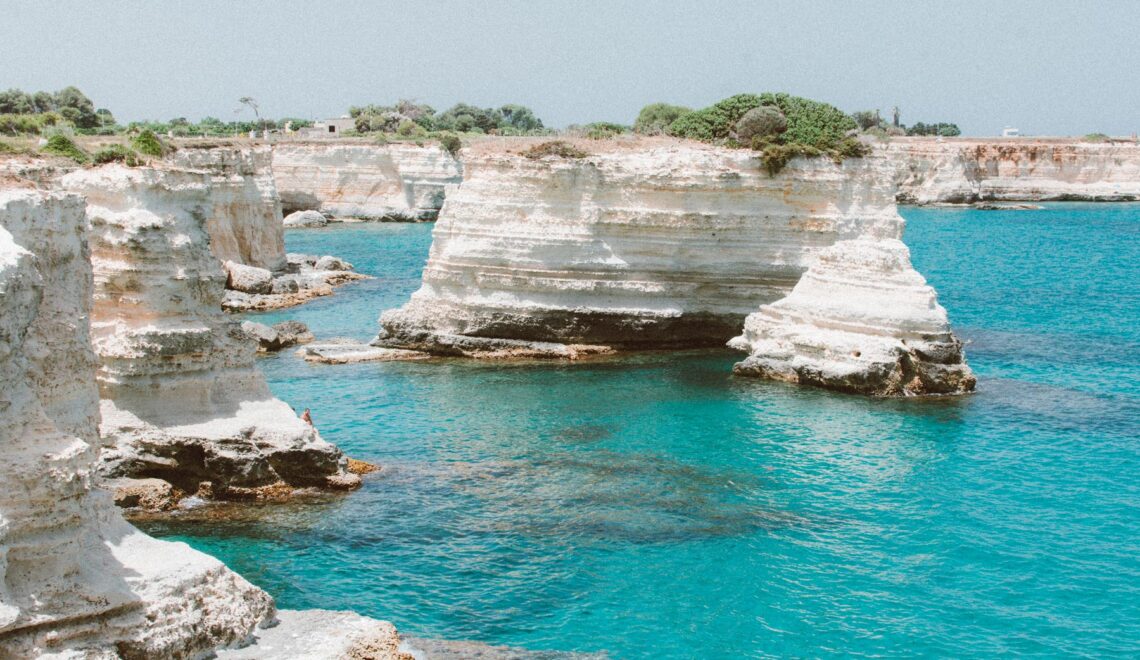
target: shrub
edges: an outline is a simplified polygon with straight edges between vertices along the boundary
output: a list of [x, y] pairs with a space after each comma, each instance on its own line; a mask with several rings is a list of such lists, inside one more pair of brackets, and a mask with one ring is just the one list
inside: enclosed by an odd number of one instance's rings
[[721, 101], [707, 108], [686, 113], [677, 118], [669, 127], [667, 132], [671, 135], [704, 141], [711, 141], [728, 137], [741, 117], [750, 110], [761, 105], [761, 97], [753, 94], [740, 94]]
[[931, 124], [926, 124], [922, 122], [917, 122], [907, 129], [907, 135], [916, 136], [936, 136], [953, 137], [962, 134], [959, 128], [956, 124], [945, 122], [939, 122]]
[[564, 141], [557, 140], [542, 143], [534, 146], [522, 153], [523, 156], [530, 159], [538, 159], [547, 156], [556, 156], [556, 157], [573, 159], [589, 157], [589, 153], [570, 144]]
[[409, 119], [404, 119], [399, 122], [396, 132], [399, 135], [403, 137], [420, 137], [427, 134], [422, 126]]
[[822, 155], [823, 151], [810, 145], [796, 144], [775, 144], [769, 143], [762, 151], [762, 159], [764, 167], [770, 176], [774, 176], [779, 173], [792, 158], [799, 156], [812, 158]]
[[787, 128], [787, 119], [776, 107], [762, 106], [750, 110], [743, 115], [736, 125], [737, 139], [747, 142], [758, 136], [772, 136], [785, 132]]
[[833, 159], [837, 164], [842, 162], [848, 158], [861, 158], [871, 153], [871, 147], [855, 137], [846, 137], [831, 151]]
[[1097, 132], [1088, 134], [1083, 137], [1083, 141], [1097, 143], [1101, 143], [1106, 142], [1110, 140], [1110, 136], [1106, 134]]
[[155, 133], [149, 129], [145, 129], [134, 137], [131, 142], [131, 146], [137, 151], [142, 154], [157, 157], [161, 157], [165, 154], [167, 150], [165, 146]]
[[462, 142], [457, 134], [450, 132], [439, 133], [439, 141], [442, 149], [454, 157], [457, 157], [462, 147]]
[[81, 149], [71, 139], [64, 135], [57, 133], [48, 138], [47, 143], [41, 150], [41, 152], [71, 159], [78, 163], [87, 163], [90, 157]]
[[658, 135], [664, 133], [674, 121], [682, 115], [691, 112], [690, 108], [662, 103], [653, 103], [642, 108], [638, 115], [633, 127], [635, 133], [650, 135]]
[[582, 127], [584, 136], [591, 139], [608, 139], [630, 131], [629, 127], [615, 123], [605, 122], [595, 122]]
[[142, 164], [142, 161], [136, 153], [131, 149], [123, 145], [117, 144], [113, 144], [96, 151], [92, 157], [93, 162], [97, 164], [102, 164], [114, 162], [120, 162], [129, 167], [134, 167]]
[[762, 104], [776, 107], [787, 117], [787, 130], [783, 135], [783, 140], [787, 143], [796, 143], [810, 145], [822, 150], [828, 150], [844, 138], [847, 132], [857, 127], [855, 121], [845, 113], [829, 104], [783, 93], [766, 93], [761, 95]]

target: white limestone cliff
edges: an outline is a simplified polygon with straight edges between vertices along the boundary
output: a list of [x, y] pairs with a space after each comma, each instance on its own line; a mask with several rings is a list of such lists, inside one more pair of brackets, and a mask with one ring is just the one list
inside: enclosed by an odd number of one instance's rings
[[155, 541], [124, 522], [106, 494], [92, 486], [97, 452], [98, 395], [94, 377], [96, 361], [87, 338], [93, 280], [87, 253], [83, 199], [31, 190], [0, 191], [0, 413], [5, 421], [0, 427], [0, 602], [0, 657], [31, 657], [47, 654], [98, 658], [189, 657], [245, 639], [258, 625], [274, 616], [270, 597], [208, 556], [179, 543]]
[[220, 262], [230, 261], [278, 272], [286, 267], [283, 219], [280, 200], [275, 185], [271, 163], [272, 156], [268, 147], [216, 147], [200, 148], [189, 146], [178, 149], [168, 158], [176, 167], [209, 172], [210, 178], [211, 210], [205, 226], [210, 238], [210, 249]]
[[206, 228], [213, 202], [209, 174], [194, 171], [113, 165], [71, 173], [61, 180], [62, 187], [86, 196], [95, 286], [91, 327], [92, 341], [99, 360], [98, 379], [102, 403], [103, 471], [108, 477], [161, 478], [189, 495], [199, 491], [217, 497], [254, 497], [267, 488], [296, 487], [350, 488], [359, 484], [359, 477], [347, 472], [347, 459], [283, 402], [273, 397], [254, 363], [257, 346], [220, 308], [226, 276], [209, 249]]
[[1093, 143], [1069, 139], [1027, 138], [1001, 139], [968, 139], [896, 138], [881, 148], [887, 158], [900, 164], [898, 202], [912, 204], [969, 203], [992, 201], [1128, 201], [1140, 199], [1140, 144], [1113, 142]]
[[465, 182], [449, 195], [433, 234], [433, 243], [421, 287], [402, 308], [383, 313], [378, 345], [456, 354], [510, 350], [510, 342], [550, 342], [630, 348], [721, 345], [738, 332], [747, 313], [788, 293], [819, 252], [837, 241], [857, 237], [870, 222], [896, 218], [891, 177], [871, 174], [889, 167], [879, 159], [850, 160], [840, 167], [825, 159], [796, 159], [776, 178], [766, 174], [754, 152], [677, 141], [657, 142], [648, 146], [612, 149], [584, 159], [549, 157], [537, 160], [491, 150], [465, 156]]
[[446, 185], [460, 183], [463, 169], [455, 158], [435, 145], [349, 143], [345, 142], [330, 143], [326, 141], [309, 143], [280, 143], [273, 147], [272, 167], [278, 192], [286, 211], [315, 210], [333, 217], [375, 220], [434, 220], [442, 204]]
[[720, 345], [747, 328], [732, 345], [751, 353], [735, 372], [873, 394], [951, 393], [971, 390], [975, 383], [933, 291], [910, 264], [895, 203], [895, 165], [880, 156], [835, 163], [828, 159], [795, 159], [776, 176], [767, 175], [753, 152], [658, 140], [649, 146], [613, 148], [583, 159], [548, 157], [536, 160], [488, 149], [467, 156], [465, 182], [449, 195], [435, 229], [422, 286], [402, 308], [383, 312], [376, 346], [476, 357], [575, 357], [604, 349]]

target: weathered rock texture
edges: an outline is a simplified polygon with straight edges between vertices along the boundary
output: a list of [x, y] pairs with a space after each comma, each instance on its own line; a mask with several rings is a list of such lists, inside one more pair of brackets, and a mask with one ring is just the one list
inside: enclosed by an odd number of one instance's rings
[[443, 202], [445, 185], [461, 182], [462, 170], [456, 159], [435, 145], [421, 147], [409, 144], [384, 145], [361, 143], [293, 143], [274, 145], [272, 166], [277, 188], [286, 211], [315, 210], [337, 218], [353, 218], [371, 220], [434, 220]]
[[91, 306], [92, 278], [87, 250], [83, 201], [80, 197], [29, 191], [0, 191], [0, 417], [0, 554], [0, 658], [61, 654], [67, 657], [190, 657], [245, 638], [274, 612], [269, 596], [209, 557], [182, 544], [152, 540], [122, 520], [107, 494], [92, 487], [97, 449], [98, 396], [87, 324]]
[[898, 201], [909, 204], [970, 203], [982, 201], [1044, 201], [1055, 200], [1100, 201], [1127, 201], [1140, 199], [1140, 145], [1133, 143], [1094, 143], [1071, 140], [1042, 140], [1022, 138], [998, 140], [897, 138], [883, 148], [887, 157], [900, 163]]
[[764, 306], [745, 320], [744, 333], [729, 344], [751, 355], [733, 368], [736, 373], [865, 394], [885, 396], [929, 394], [956, 394], [972, 391], [976, 381], [964, 358], [961, 342], [952, 334], [945, 309], [937, 301], [935, 292], [912, 267], [907, 247], [898, 239], [871, 237], [842, 241], [824, 251], [787, 297]]
[[101, 433], [106, 445], [102, 455], [102, 471], [109, 477], [160, 478], [191, 494], [209, 481], [209, 492], [219, 497], [251, 497], [262, 487], [353, 487], [360, 479], [346, 472], [346, 458], [268, 390], [265, 380], [254, 365], [257, 346], [220, 308], [226, 276], [209, 250], [206, 229], [213, 199], [208, 174], [190, 171], [108, 166], [72, 173], [61, 180], [63, 187], [87, 196], [95, 288], [91, 327], [92, 341], [99, 360], [98, 378], [102, 405]]
[[465, 161], [466, 179], [448, 199], [435, 228], [422, 286], [404, 307], [383, 313], [379, 345], [455, 354], [510, 348], [503, 340], [632, 348], [720, 345], [739, 332], [746, 314], [787, 294], [820, 251], [840, 240], [854, 238], [875, 220], [897, 218], [888, 166], [878, 159], [850, 160], [840, 167], [825, 159], [793, 161], [778, 177], [769, 177], [752, 152], [673, 142], [670, 146], [612, 152], [577, 160], [549, 157], [538, 161], [502, 153], [474, 153]]
[[169, 158], [176, 166], [208, 172], [210, 177], [211, 210], [207, 219], [206, 229], [210, 239], [210, 250], [221, 262], [230, 261], [276, 272], [284, 269], [286, 265], [282, 209], [273, 177], [271, 152], [268, 147], [225, 147], [203, 148], [183, 147]]

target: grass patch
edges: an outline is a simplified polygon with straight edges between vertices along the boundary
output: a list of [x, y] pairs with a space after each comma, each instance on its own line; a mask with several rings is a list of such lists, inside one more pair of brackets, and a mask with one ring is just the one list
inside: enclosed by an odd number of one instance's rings
[[534, 146], [521, 153], [523, 156], [529, 159], [539, 159], [548, 156], [555, 156], [560, 158], [573, 159], [578, 159], [588, 157], [589, 153], [564, 141], [558, 140], [545, 142]]

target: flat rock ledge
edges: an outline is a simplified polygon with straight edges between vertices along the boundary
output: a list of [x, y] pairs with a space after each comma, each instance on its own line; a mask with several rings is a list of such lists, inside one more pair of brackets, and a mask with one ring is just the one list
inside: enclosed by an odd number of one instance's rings
[[227, 274], [227, 285], [222, 305], [224, 310], [234, 312], [275, 310], [296, 306], [318, 297], [333, 295], [334, 287], [372, 277], [354, 272], [352, 264], [331, 255], [319, 256], [289, 253], [287, 257], [287, 265], [284, 273], [273, 273], [269, 270], [226, 261], [223, 266]]
[[402, 349], [373, 346], [352, 340], [340, 340], [334, 339], [327, 342], [312, 344], [304, 346], [295, 353], [307, 361], [328, 364], [345, 364], [378, 361], [415, 360], [431, 358], [430, 354], [424, 352]]
[[609, 346], [585, 344], [566, 344], [553, 342], [481, 337], [430, 332], [416, 333], [405, 332], [396, 337], [383, 332], [371, 344], [379, 347], [398, 348], [444, 356], [464, 357], [478, 359], [548, 359], [573, 360], [614, 353], [615, 349]]
[[278, 610], [275, 625], [257, 629], [246, 647], [219, 650], [216, 654], [217, 660], [262, 660], [268, 658], [279, 660], [418, 660], [412, 653], [402, 649], [398, 633], [391, 623], [370, 618], [348, 611], [310, 610]]

